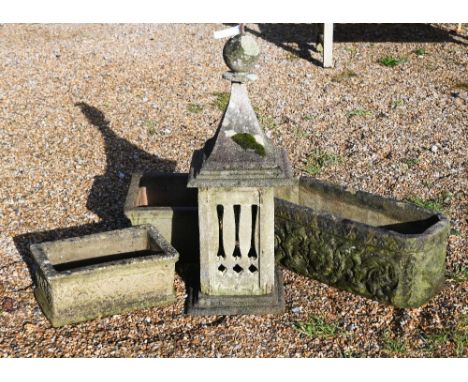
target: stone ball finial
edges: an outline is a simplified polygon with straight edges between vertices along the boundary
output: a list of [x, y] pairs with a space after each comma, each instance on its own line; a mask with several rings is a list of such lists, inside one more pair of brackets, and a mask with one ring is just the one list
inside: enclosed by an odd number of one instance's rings
[[249, 72], [257, 62], [260, 51], [258, 45], [252, 37], [248, 35], [240, 34], [242, 35], [237, 35], [229, 39], [226, 43], [223, 50], [223, 57], [226, 64], [233, 72]]

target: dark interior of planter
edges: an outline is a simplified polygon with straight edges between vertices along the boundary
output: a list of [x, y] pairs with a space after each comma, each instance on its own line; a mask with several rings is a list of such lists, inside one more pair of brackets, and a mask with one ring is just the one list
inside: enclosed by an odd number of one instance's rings
[[344, 190], [338, 186], [313, 180], [306, 180], [302, 179], [289, 189], [279, 190], [277, 197], [302, 206], [307, 207], [319, 212], [333, 215], [339, 218], [353, 221], [375, 227], [391, 230], [403, 234], [421, 234], [441, 220], [438, 215], [429, 211], [416, 208], [406, 203], [401, 203], [388, 198], [362, 192], [352, 192]]
[[137, 207], [197, 207], [197, 189], [187, 188], [188, 174], [158, 174], [156, 175], [144, 175], [140, 180], [140, 192], [138, 196]]
[[124, 260], [128, 260], [132, 259], [152, 256], [156, 254], [163, 254], [163, 251], [145, 250], [141, 250], [139, 251], [127, 252], [108, 255], [103, 256], [84, 259], [57, 264], [54, 264], [53, 267], [57, 272], [61, 272], [80, 269], [86, 267], [94, 265], [103, 265], [107, 263]]
[[44, 252], [48, 260], [54, 269], [59, 272], [73, 270], [89, 266], [150, 256], [163, 253], [160, 247], [149, 235], [146, 229], [136, 229], [113, 231], [105, 233], [61, 240], [44, 244]]
[[315, 189], [309, 186], [301, 185], [299, 191], [299, 198], [300, 204], [323, 212], [330, 213], [340, 218], [354, 221], [376, 227], [383, 228], [404, 234], [421, 234], [440, 220], [437, 215], [416, 209], [407, 204], [399, 204], [393, 200], [374, 195], [370, 195], [365, 193], [356, 194], [338, 190], [326, 189], [328, 190]]

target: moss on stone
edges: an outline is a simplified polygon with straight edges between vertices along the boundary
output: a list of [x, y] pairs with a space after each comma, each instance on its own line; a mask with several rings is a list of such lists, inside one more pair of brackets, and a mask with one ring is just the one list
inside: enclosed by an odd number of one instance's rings
[[259, 155], [263, 157], [265, 156], [265, 150], [264, 146], [258, 143], [253, 135], [246, 133], [238, 133], [231, 137], [231, 139], [245, 150], [249, 149], [253, 150]]

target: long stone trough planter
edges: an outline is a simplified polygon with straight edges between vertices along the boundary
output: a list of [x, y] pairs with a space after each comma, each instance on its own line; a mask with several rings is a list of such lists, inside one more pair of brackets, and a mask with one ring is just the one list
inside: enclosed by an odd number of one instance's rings
[[33, 269], [36, 285], [34, 293], [44, 313], [54, 327], [75, 323], [138, 309], [168, 304], [175, 301], [174, 280], [175, 264], [179, 256], [177, 252], [161, 235], [155, 228], [148, 224], [134, 227], [63, 240], [32, 245]]
[[294, 187], [278, 189], [275, 210], [275, 225], [276, 257], [283, 265], [296, 272], [340, 288], [401, 307], [414, 307], [422, 305], [438, 292], [444, 280], [445, 262], [449, 223], [442, 215], [410, 204], [359, 191], [355, 192], [308, 177], [300, 177]]
[[[308, 177], [296, 178], [294, 186], [275, 189], [275, 257], [282, 265], [296, 272], [333, 286], [400, 307], [411, 307], [423, 305], [440, 289], [444, 279], [446, 247], [449, 230], [449, 221], [440, 214], [406, 203], [359, 191], [355, 192]], [[186, 187], [187, 174], [134, 174], [127, 199], [125, 213], [133, 224], [152, 223], [185, 258], [193, 260], [198, 250], [198, 239], [197, 194]]]

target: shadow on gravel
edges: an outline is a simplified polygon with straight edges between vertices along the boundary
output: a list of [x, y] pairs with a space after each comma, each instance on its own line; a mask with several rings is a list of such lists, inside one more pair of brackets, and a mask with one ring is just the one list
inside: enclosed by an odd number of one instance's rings
[[104, 138], [106, 155], [107, 161], [105, 174], [96, 176], [87, 202], [87, 208], [95, 213], [104, 221], [115, 224], [116, 227], [120, 227], [126, 220], [123, 214], [123, 209], [130, 182], [132, 173], [139, 171], [144, 172], [150, 171], [162, 173], [174, 173], [176, 166], [176, 162], [171, 160], [162, 159], [157, 156], [150, 154], [139, 148], [135, 145], [116, 135], [109, 126], [109, 122], [101, 111], [96, 108], [82, 102], [74, 105], [80, 108], [80, 109], [90, 123], [98, 129]]
[[[123, 209], [131, 178], [131, 174], [138, 171], [143, 172], [149, 171], [163, 173], [174, 173], [176, 166], [176, 161], [163, 159], [148, 153], [115, 134], [110, 127], [110, 123], [100, 110], [83, 102], [75, 104], [85, 116], [91, 125], [98, 129], [104, 138], [106, 157], [106, 168], [104, 174], [96, 176], [87, 201], [87, 208], [97, 214], [101, 220], [100, 222], [78, 226], [30, 233], [19, 235], [13, 238], [15, 244], [24, 261], [28, 266], [33, 282], [34, 280], [31, 264], [30, 244], [52, 241], [128, 227], [130, 223], [123, 213]], [[194, 278], [193, 274], [188, 275], [184, 266], [184, 272], [179, 272], [184, 280]]]
[[[334, 42], [413, 42], [429, 43], [440, 42], [451, 42], [466, 45], [460, 38], [454, 31], [447, 31], [428, 24], [339, 24], [334, 24]], [[284, 24], [260, 23], [258, 25], [260, 32], [246, 26], [246, 31], [256, 36], [272, 43], [298, 57], [305, 59], [318, 66], [322, 66], [322, 62], [312, 57], [312, 52], [316, 52], [316, 44], [323, 29], [322, 24]]]

